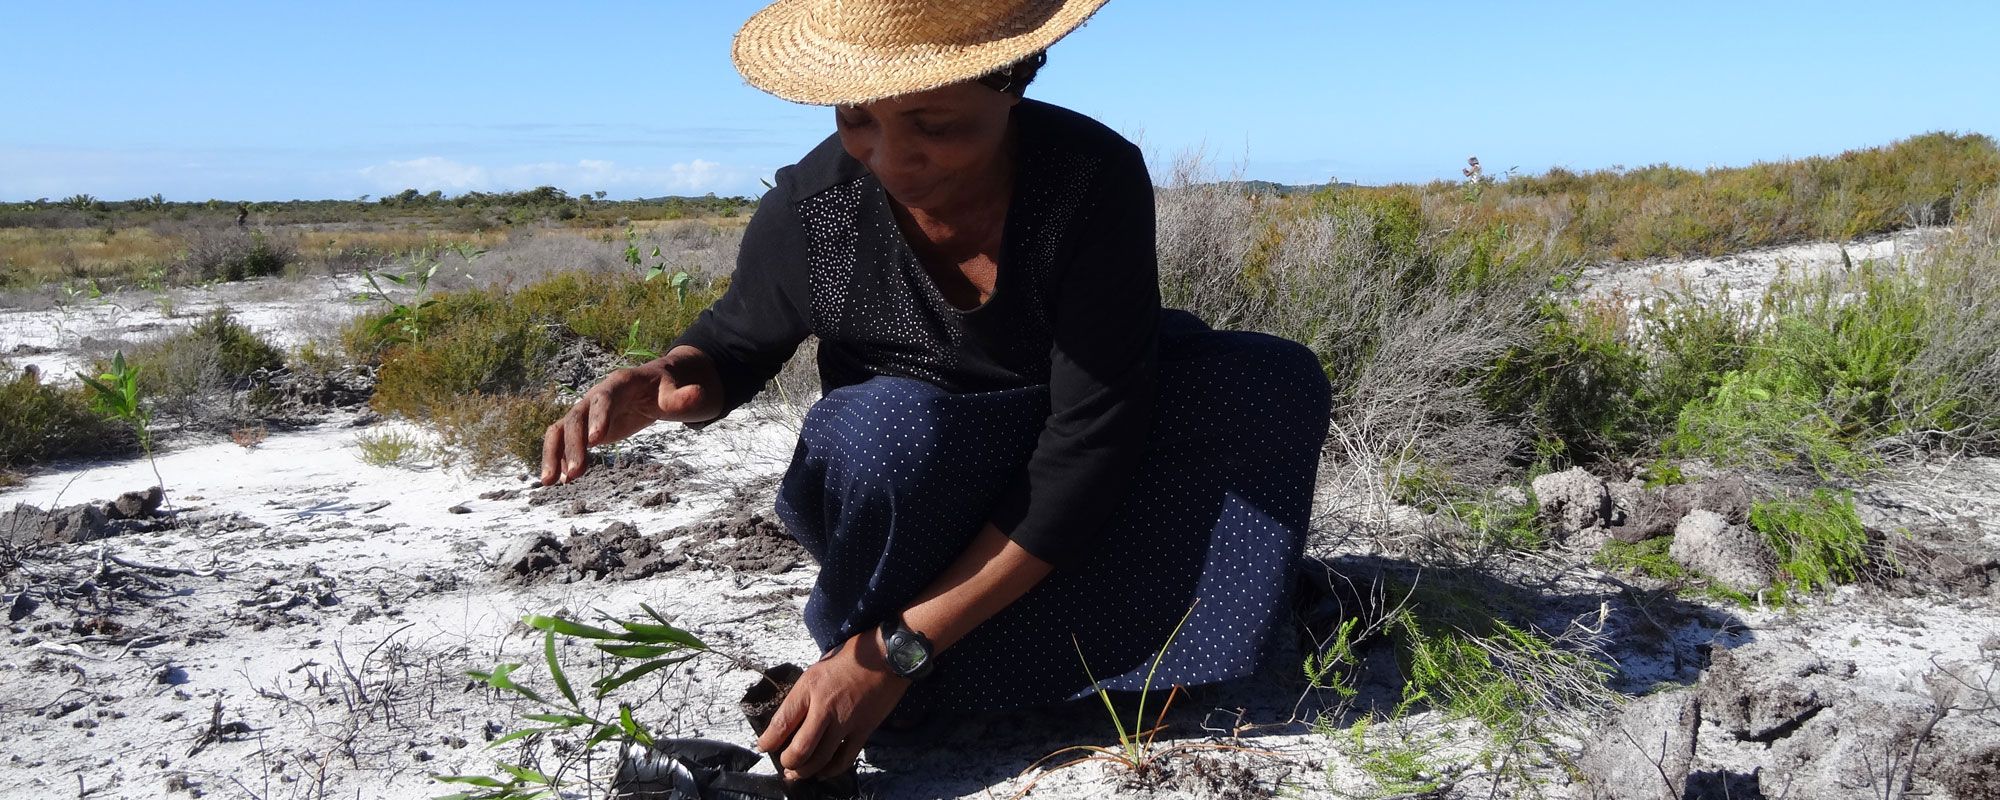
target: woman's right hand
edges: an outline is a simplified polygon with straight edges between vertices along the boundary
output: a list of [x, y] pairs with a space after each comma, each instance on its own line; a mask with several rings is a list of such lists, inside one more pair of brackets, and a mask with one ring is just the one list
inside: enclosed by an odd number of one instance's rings
[[545, 432], [540, 481], [544, 485], [575, 480], [587, 469], [587, 448], [621, 440], [658, 421], [698, 422], [714, 418], [721, 412], [721, 383], [709, 358], [696, 348], [682, 346], [660, 359], [638, 366], [616, 370], [588, 390], [577, 403]]

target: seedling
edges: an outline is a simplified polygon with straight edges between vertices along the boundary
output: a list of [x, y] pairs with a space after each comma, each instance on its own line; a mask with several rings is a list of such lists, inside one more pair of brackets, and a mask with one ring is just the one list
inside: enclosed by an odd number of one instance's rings
[[[626, 233], [627, 245], [624, 251], [623, 258], [635, 271], [644, 273], [644, 280], [648, 282], [667, 274], [668, 266], [659, 247], [654, 245], [649, 256], [654, 260], [649, 267], [641, 255], [639, 235], [635, 226], [628, 226]], [[689, 284], [692, 278], [691, 274], [684, 270], [673, 272], [670, 278], [670, 285], [676, 292], [677, 302], [685, 303]]]
[[[374, 291], [374, 296], [364, 294], [356, 297], [356, 301], [378, 300], [390, 306], [389, 312], [371, 324], [370, 333], [380, 336], [393, 327], [396, 331], [384, 337], [391, 343], [411, 342], [422, 339], [421, 312], [437, 303], [430, 295], [430, 283], [443, 262], [431, 248], [425, 248], [410, 258], [408, 269], [400, 273], [383, 270], [363, 270], [363, 275]], [[455, 253], [469, 264], [484, 253], [466, 243], [457, 243], [443, 248]], [[403, 288], [415, 287], [415, 295], [403, 302], [396, 301], [380, 282], [387, 281]]]
[[1015, 797], [1025, 796], [1043, 776], [1090, 761], [1105, 761], [1123, 766], [1140, 775], [1148, 774], [1159, 760], [1177, 753], [1201, 750], [1218, 750], [1268, 755], [1274, 754], [1242, 747], [1217, 743], [1184, 743], [1158, 748], [1154, 746], [1155, 737], [1164, 726], [1164, 719], [1179, 691], [1179, 685], [1173, 686], [1151, 728], [1144, 727], [1145, 705], [1159, 665], [1198, 604], [1198, 598], [1184, 614], [1151, 664], [1141, 689], [1139, 702], [1129, 729], [1118, 713], [1109, 694], [1092, 674], [1079, 642], [1072, 637], [1087, 676], [1110, 715], [1119, 743], [1117, 748], [1094, 745], [1080, 745], [1063, 748], [1047, 755], [1030, 765], [1026, 771], [1031, 771], [1052, 759], [1068, 754], [1084, 754], [1079, 757], [1056, 766], [1029, 782]]
[[115, 356], [109, 371], [94, 378], [84, 373], [77, 373], [88, 389], [92, 408], [99, 413], [126, 422], [132, 426], [158, 482], [164, 492], [165, 485], [159, 474], [152, 447], [153, 439], [150, 427], [150, 415], [143, 405], [138, 379], [142, 368], [126, 363], [123, 351], [118, 351]]
[[[616, 717], [594, 711], [611, 692], [661, 669], [679, 664], [711, 650], [701, 639], [677, 627], [647, 605], [640, 605], [650, 621], [605, 620], [622, 631], [544, 615], [530, 615], [521, 621], [532, 629], [543, 631], [543, 656], [557, 697], [551, 698], [513, 679], [521, 663], [502, 663], [489, 670], [468, 671], [468, 676], [492, 688], [523, 698], [547, 710], [523, 715], [525, 719], [545, 724], [514, 731], [494, 739], [489, 748], [545, 733], [589, 730], [582, 746], [573, 752], [581, 754], [606, 741], [650, 748], [655, 735], [634, 717], [630, 703], [618, 702]], [[518, 765], [496, 762], [500, 775], [432, 775], [434, 780], [480, 789], [449, 795], [436, 800], [527, 800], [560, 797], [564, 786], [561, 769], [552, 775]], [[582, 695], [561, 664], [557, 654], [557, 636], [589, 641], [593, 647], [615, 659], [613, 668], [588, 683], [593, 708], [587, 709]]]

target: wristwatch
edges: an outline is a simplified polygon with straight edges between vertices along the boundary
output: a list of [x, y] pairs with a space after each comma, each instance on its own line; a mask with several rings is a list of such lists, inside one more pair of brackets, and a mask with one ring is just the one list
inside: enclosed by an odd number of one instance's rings
[[922, 679], [932, 671], [935, 649], [931, 641], [923, 635], [909, 628], [898, 614], [885, 620], [880, 627], [880, 634], [890, 669], [899, 676], [913, 681]]

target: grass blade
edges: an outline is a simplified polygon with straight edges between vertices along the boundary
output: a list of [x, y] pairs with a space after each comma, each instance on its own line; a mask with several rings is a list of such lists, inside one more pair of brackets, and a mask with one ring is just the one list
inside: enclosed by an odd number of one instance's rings
[[1199, 602], [1199, 598], [1195, 598], [1158, 653], [1148, 671], [1146, 679], [1142, 686], [1137, 713], [1135, 715], [1134, 731], [1143, 729], [1144, 711], [1148, 694], [1155, 675], [1165, 656], [1192, 614]]
[[[1103, 702], [1113, 722], [1121, 744], [1126, 747], [1129, 755], [1134, 755], [1131, 751], [1131, 743], [1121, 719], [1117, 713], [1108, 692], [1101, 687], [1091, 670], [1081, 648], [1080, 642], [1073, 633], [1072, 640], [1087, 677]], [[1135, 766], [1138, 762], [1135, 757], [1130, 763]]]
[[529, 728], [515, 731], [499, 737], [488, 744], [488, 748], [493, 748], [540, 733], [563, 730], [567, 727], [555, 726], [548, 727]]
[[430, 777], [437, 782], [454, 783], [478, 786], [486, 788], [503, 788], [506, 784], [492, 777], [476, 775], [447, 775], [435, 774]]

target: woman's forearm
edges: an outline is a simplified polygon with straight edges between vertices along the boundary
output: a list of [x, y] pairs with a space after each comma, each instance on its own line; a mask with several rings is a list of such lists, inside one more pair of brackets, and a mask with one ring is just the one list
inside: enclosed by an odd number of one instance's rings
[[932, 582], [903, 613], [905, 624], [930, 639], [939, 652], [948, 649], [978, 626], [1024, 595], [1050, 573], [1052, 566], [1021, 547], [989, 522], [975, 538], [969, 547]]

